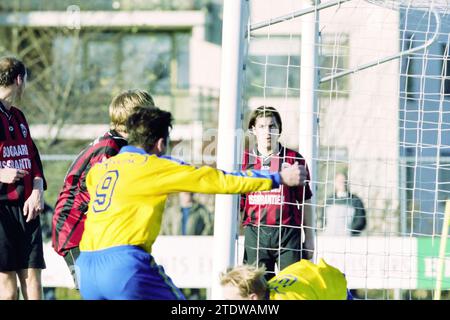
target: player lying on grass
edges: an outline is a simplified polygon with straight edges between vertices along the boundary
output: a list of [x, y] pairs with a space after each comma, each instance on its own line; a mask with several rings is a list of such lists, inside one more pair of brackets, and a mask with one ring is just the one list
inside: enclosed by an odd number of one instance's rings
[[266, 271], [264, 267], [257, 268], [253, 265], [241, 265], [230, 269], [226, 272], [222, 274], [220, 279], [223, 290], [224, 299], [229, 300], [341, 300], [351, 300], [352, 298], [347, 289], [347, 282], [343, 273], [331, 266], [321, 259], [317, 265], [305, 259], [288, 266], [267, 282], [264, 276]]
[[84, 299], [184, 299], [183, 295], [166, 274], [161, 266], [157, 265], [151, 254], [153, 244], [159, 232], [165, 204], [168, 194], [183, 191], [214, 194], [214, 193], [235, 194], [274, 189], [282, 183], [291, 186], [303, 184], [306, 176], [305, 168], [296, 164], [283, 169], [280, 173], [267, 173], [255, 171], [228, 173], [207, 166], [194, 167], [163, 156], [167, 146], [172, 120], [171, 113], [157, 109], [137, 108], [127, 121], [128, 141], [129, 145], [122, 148], [119, 154], [93, 167], [86, 176], [87, 188], [91, 197], [80, 248], [81, 253], [76, 262], [76, 268], [81, 294]]

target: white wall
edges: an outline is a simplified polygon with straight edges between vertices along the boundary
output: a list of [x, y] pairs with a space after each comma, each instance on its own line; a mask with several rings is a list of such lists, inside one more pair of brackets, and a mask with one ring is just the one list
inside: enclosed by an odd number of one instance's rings
[[221, 46], [201, 40], [192, 38], [190, 42], [190, 84], [191, 92], [194, 93], [200, 88], [208, 88], [219, 90], [220, 88], [220, 79], [221, 57]]
[[[417, 288], [418, 267], [417, 254], [417, 238], [354, 237], [350, 238], [338, 237], [318, 237], [318, 256], [345, 273], [349, 288], [362, 288], [373, 289], [396, 288]], [[206, 288], [210, 287], [212, 267], [212, 236], [159, 236], [153, 247], [153, 255], [157, 263], [164, 267], [165, 271], [171, 278], [176, 286], [183, 288]], [[42, 274], [44, 286], [65, 287], [73, 288], [73, 282], [63, 258], [57, 255], [48, 243], [44, 248], [47, 267]], [[238, 245], [238, 257], [235, 263], [240, 264], [243, 256], [243, 237], [240, 237]], [[445, 260], [450, 266], [450, 259]], [[450, 277], [447, 271], [446, 278]], [[429, 277], [433, 276], [431, 271]]]

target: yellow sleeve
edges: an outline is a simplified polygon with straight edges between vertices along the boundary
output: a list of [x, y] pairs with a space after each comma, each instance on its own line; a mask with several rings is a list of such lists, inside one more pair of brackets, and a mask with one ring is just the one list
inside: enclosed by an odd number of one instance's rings
[[[157, 190], [155, 190], [157, 194], [166, 194], [176, 192], [186, 191], [198, 193], [221, 194], [235, 194], [246, 193], [256, 191], [265, 191], [278, 187], [280, 180], [279, 173], [271, 174], [258, 171], [253, 171], [229, 173], [206, 166], [199, 167], [199, 168], [189, 165], [178, 163], [172, 160], [158, 158], [158, 163], [161, 168], [156, 174]], [[148, 181], [148, 188], [155, 188], [155, 181]]]

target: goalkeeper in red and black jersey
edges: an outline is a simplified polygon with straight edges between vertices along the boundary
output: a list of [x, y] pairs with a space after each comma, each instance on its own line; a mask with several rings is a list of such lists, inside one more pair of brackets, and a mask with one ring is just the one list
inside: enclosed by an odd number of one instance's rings
[[[307, 205], [312, 196], [311, 190], [308, 184], [295, 187], [281, 186], [268, 191], [249, 193], [241, 197], [241, 210], [243, 214], [243, 222], [245, 238], [244, 251], [244, 263], [251, 264], [257, 263], [267, 269], [266, 276], [268, 280], [274, 275], [275, 263], [280, 270], [304, 258], [311, 259], [314, 251], [314, 238], [313, 229], [309, 227], [312, 221], [310, 206]], [[289, 166], [296, 162], [306, 167], [307, 174], [306, 181], [311, 179], [305, 159], [297, 152], [283, 146], [278, 141], [282, 128], [281, 116], [275, 108], [262, 106], [253, 111], [250, 117], [248, 128], [256, 139], [256, 146], [245, 151], [242, 167], [243, 170], [253, 169], [271, 172], [278, 172], [285, 166]], [[305, 241], [302, 243], [302, 228], [305, 234]]]

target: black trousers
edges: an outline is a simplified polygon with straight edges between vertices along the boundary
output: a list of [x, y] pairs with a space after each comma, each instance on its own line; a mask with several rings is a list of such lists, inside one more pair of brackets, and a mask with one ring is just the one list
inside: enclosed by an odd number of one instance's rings
[[265, 277], [268, 280], [275, 275], [275, 264], [277, 264], [279, 271], [301, 259], [301, 251], [302, 247], [301, 236], [301, 227], [275, 226], [254, 226], [250, 225], [245, 227], [244, 236], [245, 236], [244, 247], [244, 264], [258, 264], [258, 266], [265, 266], [267, 272]]

